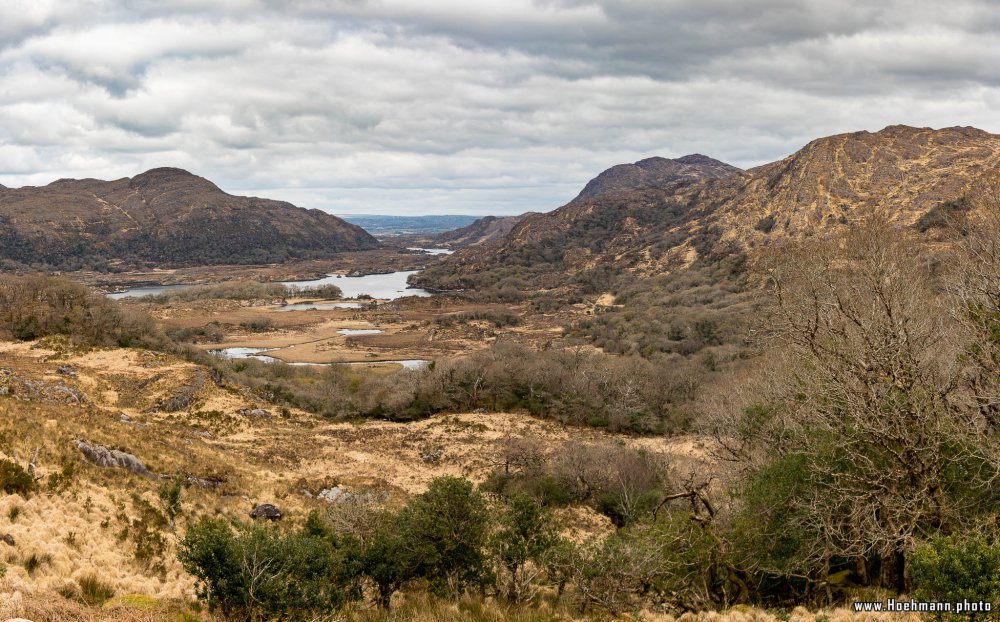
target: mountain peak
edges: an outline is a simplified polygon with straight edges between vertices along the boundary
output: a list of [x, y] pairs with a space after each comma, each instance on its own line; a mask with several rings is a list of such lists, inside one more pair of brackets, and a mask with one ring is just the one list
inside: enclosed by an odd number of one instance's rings
[[129, 182], [130, 188], [145, 189], [170, 186], [175, 187], [179, 185], [214, 189], [218, 190], [217, 186], [208, 180], [183, 169], [174, 167], [157, 167], [132, 177]]
[[673, 161], [684, 164], [701, 165], [709, 165], [716, 166], [720, 165], [729, 166], [725, 163], [718, 160], [702, 154], [695, 153], [680, 157]]
[[593, 198], [611, 193], [648, 188], [660, 188], [671, 186], [682, 185], [725, 176], [741, 170], [721, 161], [699, 154], [690, 154], [680, 158], [672, 159], [656, 156], [643, 159], [631, 164], [620, 164], [607, 169], [587, 184], [574, 201]]

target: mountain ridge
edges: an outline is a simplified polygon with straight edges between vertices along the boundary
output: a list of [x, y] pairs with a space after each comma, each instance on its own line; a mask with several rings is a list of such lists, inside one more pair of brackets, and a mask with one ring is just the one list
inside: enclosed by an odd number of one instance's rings
[[492, 243], [504, 237], [519, 223], [526, 218], [536, 213], [534, 212], [527, 212], [523, 214], [511, 216], [486, 216], [478, 219], [469, 225], [439, 234], [433, 238], [433, 242], [451, 248], [462, 248]]
[[942, 205], [963, 199], [975, 182], [1000, 165], [1000, 136], [975, 128], [955, 127], [936, 130], [895, 125], [876, 132], [853, 132], [815, 139], [784, 159], [743, 171], [699, 181], [621, 191], [573, 201], [555, 210], [524, 218], [508, 235], [486, 248], [463, 249], [414, 278], [415, 283], [436, 289], [473, 288], [483, 281], [511, 278], [543, 288], [560, 287], [595, 271], [651, 276], [688, 266], [699, 260], [753, 253], [781, 238], [811, 235], [851, 224], [863, 214], [878, 210], [901, 226], [911, 226]]
[[210, 181], [180, 168], [162, 167], [117, 180], [59, 179], [47, 185], [0, 189], [0, 258], [29, 266], [45, 265], [65, 269], [114, 266], [125, 268], [150, 264], [174, 266], [192, 265], [273, 263], [296, 258], [321, 258], [340, 252], [377, 248], [378, 242], [361, 228], [319, 210], [298, 207], [288, 202], [227, 194]]

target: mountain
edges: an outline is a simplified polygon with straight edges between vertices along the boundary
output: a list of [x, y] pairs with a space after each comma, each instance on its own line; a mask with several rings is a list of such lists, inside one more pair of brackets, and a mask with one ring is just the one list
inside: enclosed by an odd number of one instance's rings
[[227, 194], [208, 180], [177, 168], [156, 168], [136, 176], [113, 181], [60, 179], [44, 187], [0, 188], [0, 258], [34, 266], [46, 265], [63, 269], [111, 265], [125, 267], [147, 264], [170, 265], [273, 263], [289, 259], [325, 257], [338, 252], [377, 248], [378, 242], [362, 229], [324, 212], [300, 208], [286, 202]]
[[673, 182], [661, 187], [629, 190], [575, 200], [554, 211], [527, 217], [496, 245], [461, 250], [415, 278], [422, 286], [442, 289], [475, 287], [511, 280], [545, 288], [610, 282], [613, 275], [653, 276], [704, 261], [746, 256], [780, 238], [818, 234], [850, 224], [862, 215], [878, 209], [902, 226], [923, 225], [945, 206], [963, 201], [973, 183], [1000, 164], [1000, 136], [973, 128], [957, 127], [938, 130], [892, 125], [878, 132], [858, 132], [817, 139], [783, 160], [741, 172], [693, 182]]
[[674, 159], [655, 157], [647, 158], [631, 164], [616, 165], [606, 170], [589, 182], [573, 201], [580, 201], [619, 192], [647, 188], [667, 187], [672, 185], [687, 184], [708, 179], [720, 178], [733, 173], [742, 172], [739, 168], [700, 154], [693, 154]]
[[433, 238], [433, 243], [452, 248], [462, 248], [490, 243], [499, 240], [508, 234], [519, 223], [526, 218], [535, 214], [531, 212], [519, 215], [503, 217], [489, 216], [481, 218], [466, 226], [441, 233]]

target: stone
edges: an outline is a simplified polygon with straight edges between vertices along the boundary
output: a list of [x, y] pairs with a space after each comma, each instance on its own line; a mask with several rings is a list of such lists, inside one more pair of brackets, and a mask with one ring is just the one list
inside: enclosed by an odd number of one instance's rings
[[187, 484], [205, 489], [215, 489], [223, 483], [223, 479], [217, 479], [213, 478], [207, 479], [198, 478], [193, 476], [188, 476], [186, 479]]
[[8, 534], [0, 535], [0, 542], [5, 543], [10, 546], [15, 546], [15, 541], [12, 535]]
[[64, 385], [59, 384], [46, 388], [45, 393], [47, 398], [52, 401], [56, 401], [69, 404], [80, 404], [84, 402], [83, 396], [76, 389]]
[[258, 505], [248, 514], [251, 518], [256, 520], [261, 519], [273, 521], [282, 519], [283, 514], [275, 505], [268, 503]]
[[111, 449], [98, 445], [91, 445], [77, 438], [73, 443], [81, 452], [88, 461], [102, 468], [121, 468], [131, 472], [149, 477], [154, 476], [136, 456], [119, 450]]
[[342, 503], [348, 501], [353, 495], [338, 486], [335, 486], [331, 488], [322, 490], [318, 493], [317, 498], [333, 503]]
[[251, 409], [242, 409], [238, 411], [238, 414], [242, 415], [242, 416], [255, 417], [266, 419], [272, 418], [272, 414], [268, 411], [263, 409], [257, 408]]

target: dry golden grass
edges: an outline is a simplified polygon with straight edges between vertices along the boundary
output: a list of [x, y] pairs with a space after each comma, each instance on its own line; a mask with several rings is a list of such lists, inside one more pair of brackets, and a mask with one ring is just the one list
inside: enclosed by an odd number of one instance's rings
[[[178, 617], [194, 597], [194, 583], [175, 560], [176, 542], [189, 520], [202, 515], [244, 516], [257, 502], [276, 502], [293, 523], [324, 504], [306, 495], [337, 484], [350, 490], [373, 488], [390, 492], [390, 504], [423, 490], [435, 476], [458, 475], [481, 481], [496, 465], [500, 449], [509, 438], [532, 438], [550, 449], [564, 442], [618, 441], [668, 456], [680, 472], [706, 462], [707, 450], [698, 439], [630, 438], [589, 428], [572, 428], [518, 414], [496, 413], [445, 415], [411, 423], [332, 423], [298, 411], [267, 420], [238, 415], [239, 409], [261, 405], [245, 394], [207, 381], [196, 391], [194, 407], [177, 413], [142, 412], [205, 372], [197, 366], [165, 355], [133, 350], [74, 350], [52, 342], [44, 346], [0, 341], [0, 365], [29, 381], [72, 386], [86, 396], [83, 404], [63, 404], [27, 394], [0, 395], [0, 457], [24, 463], [37, 448], [42, 489], [26, 499], [16, 495], [0, 496], [0, 533], [11, 533], [17, 546], [0, 545], [0, 562], [7, 567], [0, 584], [0, 620], [20, 616], [32, 620], [130, 621], [195, 619]], [[101, 469], [83, 462], [72, 441], [77, 438], [129, 451], [156, 473], [182, 472], [202, 478], [225, 479], [217, 489], [185, 488], [176, 531], [163, 529], [165, 547], [157, 569], [136, 560], [133, 540], [120, 538], [126, 520], [138, 519], [141, 500], [156, 507], [159, 481], [115, 469]], [[582, 618], [550, 603], [526, 608], [511, 608], [469, 597], [453, 603], [410, 594], [389, 614], [357, 606], [337, 618], [349, 620], [565, 620]], [[607, 519], [585, 508], [559, 510], [566, 522], [575, 527], [565, 535], [578, 539], [610, 529]], [[645, 613], [643, 619], [676, 622], [779, 622], [771, 613], [737, 610], [723, 616], [709, 613], [679, 619]], [[88, 607], [60, 595], [78, 593], [80, 583], [92, 577], [109, 586], [115, 596], [102, 608]], [[805, 613], [793, 614], [793, 622], [830, 622], [834, 617], [859, 619], [845, 610], [822, 620]], [[428, 445], [445, 448], [441, 460], [425, 463], [420, 454]], [[72, 478], [53, 488], [67, 464], [76, 468]], [[55, 373], [59, 365], [71, 365], [77, 377]], [[25, 562], [32, 557], [41, 562], [30, 573]], [[134, 594], [153, 598], [152, 602], [126, 596]], [[8, 519], [17, 506], [16, 521]]]
[[213, 619], [195, 613], [187, 603], [175, 600], [160, 600], [147, 597], [126, 595], [109, 601], [102, 607], [92, 607], [64, 597], [53, 591], [36, 587], [7, 579], [0, 582], [0, 621], [12, 618], [23, 618], [36, 622], [187, 622]]
[[[409, 424], [387, 422], [335, 423], [293, 409], [285, 419], [275, 409], [236, 389], [218, 387], [209, 379], [196, 391], [192, 408], [174, 413], [143, 411], [189, 384], [206, 370], [170, 356], [135, 350], [77, 350], [52, 342], [37, 344], [0, 342], [0, 366], [31, 382], [72, 387], [85, 395], [82, 405], [49, 402], [29, 394], [0, 395], [0, 456], [24, 464], [37, 448], [42, 490], [25, 499], [18, 496], [0, 496], [0, 517], [6, 517], [14, 505], [21, 511], [15, 522], [0, 523], [0, 533], [11, 533], [17, 546], [0, 545], [0, 562], [7, 564], [7, 581], [21, 589], [72, 593], [73, 583], [93, 575], [112, 587], [116, 595], [136, 593], [163, 599], [193, 599], [194, 583], [175, 559], [176, 542], [189, 520], [202, 515], [244, 516], [256, 503], [275, 502], [292, 522], [302, 520], [311, 509], [324, 507], [324, 502], [308, 497], [336, 484], [353, 491], [370, 488], [387, 491], [393, 504], [423, 490], [432, 479], [447, 474], [482, 480], [496, 465], [501, 446], [509, 437], [531, 437], [552, 448], [569, 439], [584, 442], [611, 439], [648, 445], [652, 451], [672, 451], [669, 441], [638, 441], [592, 429], [576, 429], [518, 414], [490, 413], [439, 416]], [[140, 499], [156, 507], [159, 481], [115, 469], [101, 469], [84, 462], [71, 441], [78, 438], [133, 453], [157, 474], [183, 473], [204, 479], [225, 480], [216, 490], [189, 486], [182, 494], [183, 513], [174, 531], [164, 530], [165, 549], [156, 571], [135, 560], [133, 540], [120, 538], [126, 522], [139, 517]], [[608, 520], [589, 510], [578, 509], [566, 518], [578, 527], [575, 538], [607, 529]], [[263, 419], [239, 415], [238, 410], [250, 407], [269, 408], [275, 417]], [[55, 490], [50, 485], [69, 464], [76, 469], [71, 482]], [[441, 446], [445, 452], [438, 462], [424, 462], [420, 453], [428, 446]], [[33, 555], [43, 562], [30, 574], [23, 562]], [[76, 377], [56, 373], [62, 364], [72, 367]]]

